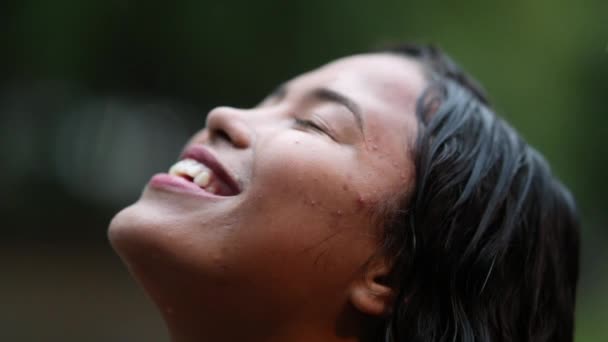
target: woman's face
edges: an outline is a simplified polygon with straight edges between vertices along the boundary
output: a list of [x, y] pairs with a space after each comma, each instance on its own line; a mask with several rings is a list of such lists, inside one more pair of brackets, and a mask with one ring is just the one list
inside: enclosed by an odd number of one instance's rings
[[199, 302], [212, 307], [218, 315], [224, 310], [234, 315], [274, 315], [285, 320], [291, 315], [309, 315], [322, 319], [335, 315], [347, 302], [349, 287], [378, 248], [380, 227], [373, 226], [372, 209], [379, 203], [410, 190], [414, 174], [410, 152], [416, 133], [415, 103], [426, 83], [419, 64], [406, 58], [385, 54], [367, 54], [343, 58], [288, 81], [256, 107], [248, 109], [219, 107], [208, 114], [206, 127], [190, 140], [185, 149], [201, 147], [214, 156], [240, 186], [240, 192], [232, 196], [214, 196], [165, 175], [156, 176], [147, 186], [137, 202], [119, 213], [112, 221], [109, 232], [110, 240], [133, 274], [168, 316]]

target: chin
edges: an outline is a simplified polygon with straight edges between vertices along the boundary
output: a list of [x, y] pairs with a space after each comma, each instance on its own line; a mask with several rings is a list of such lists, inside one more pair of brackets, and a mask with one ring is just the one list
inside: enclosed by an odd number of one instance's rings
[[154, 222], [154, 216], [150, 215], [146, 203], [136, 202], [136, 203], [118, 212], [111, 221], [108, 230], [108, 239], [113, 249], [120, 258], [133, 278], [145, 291], [154, 302], [154, 288], [169, 267], [174, 262], [171, 257], [171, 244], [162, 233], [167, 231], [166, 227], [161, 227], [159, 222]]
[[138, 253], [140, 249], [158, 248], [163, 239], [166, 239], [169, 231], [168, 227], [172, 224], [171, 219], [177, 216], [165, 203], [172, 203], [169, 200], [159, 201], [149, 194], [149, 190], [146, 188], [139, 199], [134, 203], [118, 212], [110, 222], [108, 232], [108, 238], [115, 251], [124, 259], [127, 254], [134, 253]]
[[108, 233], [108, 238], [112, 247], [119, 256], [124, 259], [126, 257], [125, 253], [143, 237], [146, 224], [142, 219], [142, 215], [138, 215], [138, 203], [136, 203], [123, 209], [114, 216], [109, 224]]
[[159, 251], [167, 248], [163, 246], [163, 236], [167, 230], [162, 227], [162, 222], [159, 222], [158, 215], [153, 215], [153, 209], [140, 200], [117, 213], [113, 218], [110, 223], [108, 231], [108, 238], [111, 245], [115, 251], [128, 266], [137, 263], [142, 262], [151, 257], [159, 256]]
[[167, 206], [164, 202], [142, 197], [140, 200], [117, 213], [111, 221], [108, 230], [108, 238], [111, 245], [133, 275], [137, 278], [161, 272], [171, 273], [181, 270], [187, 273], [199, 272], [218, 258], [216, 245], [199, 245], [192, 242], [198, 238], [200, 242], [200, 226], [193, 225], [193, 217], [187, 215], [187, 210], [178, 210], [173, 206]]

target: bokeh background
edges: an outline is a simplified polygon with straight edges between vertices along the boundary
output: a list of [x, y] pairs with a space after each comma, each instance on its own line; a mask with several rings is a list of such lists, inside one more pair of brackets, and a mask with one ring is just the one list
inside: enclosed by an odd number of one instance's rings
[[608, 1], [602, 0], [563, 1], [551, 0], [471, 1], [356, 1], [350, 0], [266, 1], [236, 1], [22, 0], [0, 2], [0, 323], [0, 341], [167, 341], [167, 334], [157, 313], [134, 283], [107, 243], [106, 228], [113, 214], [136, 199], [151, 174], [169, 167], [189, 135], [201, 128], [207, 112], [216, 105], [252, 106], [281, 82], [335, 58], [368, 49], [389, 41], [437, 42], [486, 86], [498, 111], [547, 157], [557, 174], [575, 194], [584, 220], [582, 266], [578, 305], [576, 342], [608, 341], [607, 196], [608, 154], [605, 147], [608, 134]]

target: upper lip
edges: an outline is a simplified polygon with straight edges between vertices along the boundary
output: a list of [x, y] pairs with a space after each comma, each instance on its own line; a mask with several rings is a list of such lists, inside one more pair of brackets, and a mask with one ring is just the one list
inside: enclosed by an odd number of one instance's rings
[[189, 158], [197, 161], [209, 168], [213, 173], [217, 177], [229, 187], [236, 194], [241, 193], [241, 187], [235, 179], [215, 157], [211, 151], [202, 145], [192, 145], [185, 148], [181, 154], [180, 159], [184, 159]]

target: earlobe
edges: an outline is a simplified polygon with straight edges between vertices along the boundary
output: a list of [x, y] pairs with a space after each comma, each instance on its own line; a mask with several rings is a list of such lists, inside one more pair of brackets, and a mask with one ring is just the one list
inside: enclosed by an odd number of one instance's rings
[[354, 281], [351, 288], [350, 299], [352, 304], [360, 311], [366, 314], [377, 316], [381, 316], [389, 313], [394, 299], [395, 291], [386, 280], [390, 271], [389, 265], [383, 260], [377, 260], [369, 264], [358, 279]]

